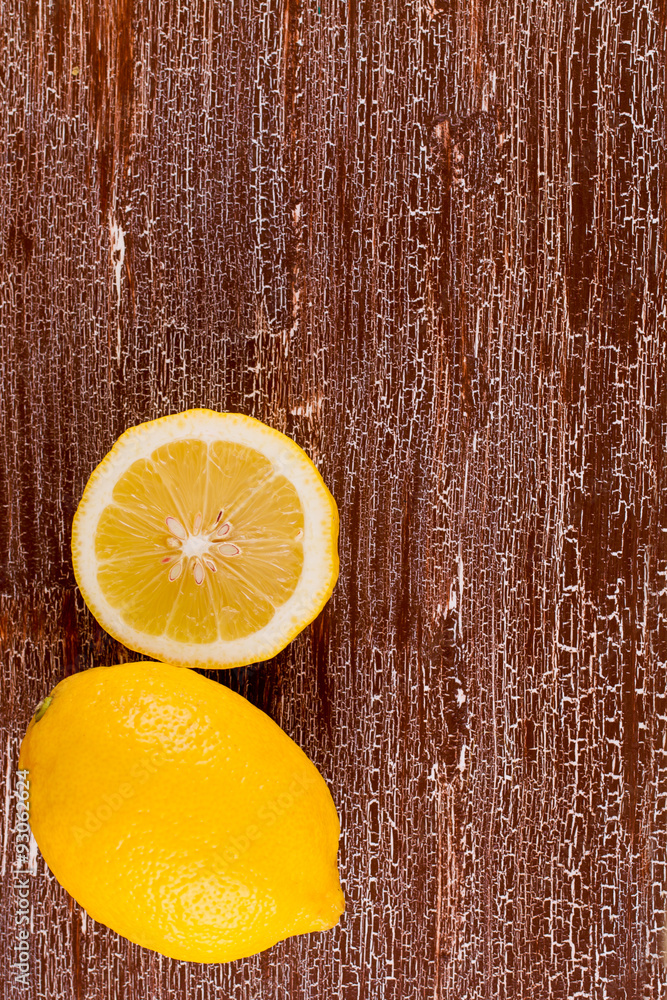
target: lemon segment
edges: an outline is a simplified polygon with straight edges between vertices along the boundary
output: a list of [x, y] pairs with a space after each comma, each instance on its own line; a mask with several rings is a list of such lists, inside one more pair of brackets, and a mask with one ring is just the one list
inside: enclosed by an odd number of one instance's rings
[[292, 440], [253, 419], [239, 414], [192, 410], [135, 427], [125, 432], [90, 478], [73, 523], [72, 553], [76, 578], [87, 605], [106, 629], [132, 649], [176, 664], [207, 667], [240, 665], [273, 656], [315, 617], [329, 597], [338, 575], [336, 504], [311, 461]]
[[59, 882], [93, 918], [136, 943], [173, 958], [199, 962], [225, 962], [255, 954], [291, 935], [323, 930], [336, 925], [345, 906], [336, 866], [340, 825], [327, 784], [303, 752], [269, 717], [226, 687], [199, 674], [162, 663], [146, 662], [90, 669], [66, 678], [51, 693], [47, 708], [35, 714], [22, 743], [19, 766], [29, 771], [31, 828], [45, 861]]

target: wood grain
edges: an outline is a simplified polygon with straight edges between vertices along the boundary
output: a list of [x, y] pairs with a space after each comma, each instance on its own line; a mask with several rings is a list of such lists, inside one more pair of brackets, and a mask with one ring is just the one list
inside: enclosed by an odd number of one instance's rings
[[[121, 431], [133, 423], [194, 406], [241, 410], [291, 434], [312, 455], [340, 505], [342, 578], [318, 621], [272, 663], [218, 675], [272, 715], [314, 760], [329, 782], [342, 819], [341, 867], [348, 908], [337, 930], [289, 941], [253, 959], [224, 966], [182, 965], [133, 946], [85, 916], [36, 859], [32, 880], [31, 997], [261, 1000], [437, 998], [647, 998], [667, 995], [660, 955], [667, 891], [667, 399], [665, 334], [665, 6], [658, 0], [348, 0], [87, 0], [6, 0], [2, 9], [0, 350], [3, 434], [0, 449], [0, 626], [2, 637], [2, 773], [7, 777], [1, 865], [7, 888], [0, 937], [6, 961], [15, 937], [13, 799], [19, 742], [35, 705], [64, 674], [133, 656], [100, 631], [76, 592], [69, 553], [70, 522], [87, 477]], [[1, 995], [18, 993], [7, 962]]]

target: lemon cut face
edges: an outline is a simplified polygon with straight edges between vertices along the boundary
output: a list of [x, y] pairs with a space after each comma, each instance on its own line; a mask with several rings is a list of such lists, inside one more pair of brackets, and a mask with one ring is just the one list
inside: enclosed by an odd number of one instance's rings
[[196, 667], [233, 667], [273, 657], [317, 615], [332, 592], [338, 573], [336, 504], [311, 460], [291, 439], [254, 419], [240, 414], [192, 410], [133, 427], [124, 433], [91, 476], [74, 518], [72, 544], [74, 571], [84, 599], [103, 628], [131, 649], [170, 663]]

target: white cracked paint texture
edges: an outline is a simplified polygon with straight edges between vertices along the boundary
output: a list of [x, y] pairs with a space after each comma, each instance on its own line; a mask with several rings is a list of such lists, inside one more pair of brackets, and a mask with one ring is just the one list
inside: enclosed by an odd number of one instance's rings
[[[123, 0], [29, 6], [8, 0], [0, 14], [6, 52], [0, 122], [5, 165], [1, 204], [0, 345], [1, 396], [0, 489], [3, 776], [15, 769], [20, 738], [35, 705], [66, 672], [132, 656], [99, 631], [76, 593], [69, 554], [70, 521], [89, 473], [127, 425], [193, 406], [242, 410], [292, 435], [318, 463], [341, 511], [341, 578], [331, 603], [314, 625], [271, 664], [221, 677], [271, 714], [314, 760], [329, 782], [342, 819], [341, 871], [349, 908], [335, 932], [289, 941], [258, 957], [228, 966], [186, 966], [140, 950], [85, 916], [38, 862], [33, 892], [33, 997], [271, 1000], [657, 997], [666, 995], [660, 954], [667, 876], [667, 598], [665, 307], [665, 14], [657, 0], [505, 0], [492, 4], [437, 0], [299, 3]], [[11, 894], [0, 924], [3, 955], [13, 933]], [[13, 851], [10, 822], [3, 825], [3, 859]]]

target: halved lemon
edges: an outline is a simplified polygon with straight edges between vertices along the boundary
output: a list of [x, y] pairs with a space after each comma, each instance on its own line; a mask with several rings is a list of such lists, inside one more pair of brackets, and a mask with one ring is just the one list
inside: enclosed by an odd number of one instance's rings
[[336, 504], [315, 466], [300, 447], [285, 435], [246, 415], [195, 409], [128, 428], [90, 477], [73, 521], [72, 550], [75, 576], [86, 604], [103, 627], [129, 648], [166, 662], [193, 667], [232, 667], [267, 659], [283, 649], [320, 611], [333, 590], [338, 574], [338, 516]]

